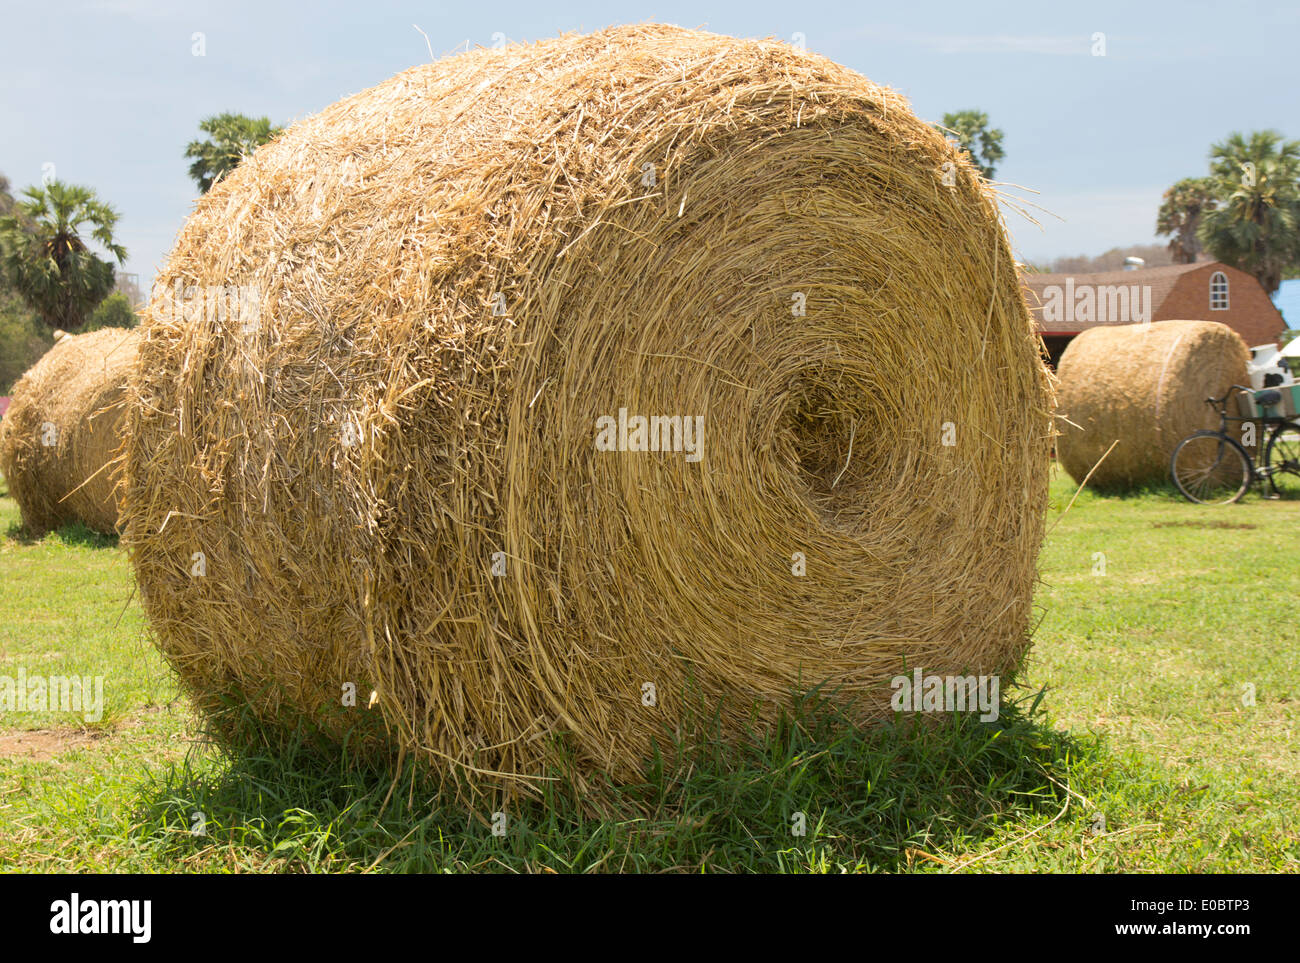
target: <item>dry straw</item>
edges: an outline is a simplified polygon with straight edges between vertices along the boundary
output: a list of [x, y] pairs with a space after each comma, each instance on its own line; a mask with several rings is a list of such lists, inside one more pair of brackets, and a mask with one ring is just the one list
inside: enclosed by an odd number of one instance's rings
[[1059, 365], [1057, 398], [1062, 419], [1056, 452], [1063, 467], [1077, 481], [1083, 479], [1112, 444], [1119, 442], [1093, 475], [1090, 485], [1099, 490], [1117, 490], [1168, 479], [1171, 453], [1179, 441], [1197, 429], [1219, 427], [1218, 415], [1204, 402], [1207, 397], [1221, 397], [1232, 384], [1246, 384], [1249, 350], [1232, 328], [1217, 322], [1173, 320], [1144, 324], [1092, 328], [1078, 335], [1065, 350]]
[[[268, 730], [304, 715], [339, 740], [362, 718], [382, 719], [387, 735], [363, 747], [414, 754], [444, 772], [527, 792], [561, 749], [579, 771], [633, 779], [654, 741], [681, 723], [688, 690], [721, 709], [725, 732], [770, 722], [795, 691], [822, 682], [863, 721], [889, 714], [890, 679], [907, 665], [936, 673], [1002, 673], [1024, 652], [1046, 490], [1050, 392], [994, 201], [966, 163], [895, 94], [832, 62], [776, 42], [745, 41], [663, 26], [638, 26], [466, 54], [415, 68], [304, 121], [254, 155], [200, 201], [159, 280], [173, 290], [254, 289], [261, 311], [235, 320], [156, 299], [147, 318], [127, 455], [126, 535], [158, 644], [205, 709], [234, 694]], [[634, 414], [704, 418], [702, 455], [596, 450], [597, 422]]]
[[20, 509], [24, 527], [37, 537], [69, 521], [80, 521], [90, 528], [106, 533], [114, 532], [118, 517], [117, 501], [119, 477], [112, 462], [126, 413], [123, 404], [128, 373], [135, 364], [138, 332], [106, 328], [89, 334], [63, 337], [14, 386], [11, 405], [0, 423], [0, 468]]

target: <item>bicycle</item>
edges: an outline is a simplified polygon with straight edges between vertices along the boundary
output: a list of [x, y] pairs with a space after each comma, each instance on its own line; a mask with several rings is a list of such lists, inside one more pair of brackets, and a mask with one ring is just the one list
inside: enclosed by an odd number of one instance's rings
[[[1257, 406], [1266, 409], [1280, 405], [1281, 393], [1274, 389], [1261, 391], [1234, 384], [1221, 398], [1207, 398], [1206, 403], [1214, 407], [1220, 417], [1219, 430], [1199, 430], [1180, 441], [1171, 456], [1170, 473], [1175, 486], [1191, 502], [1210, 505], [1232, 503], [1239, 500], [1254, 482], [1267, 483], [1275, 497], [1300, 495], [1300, 425], [1284, 416], [1234, 417], [1228, 414], [1228, 399], [1237, 391], [1253, 393]], [[1262, 429], [1271, 425], [1261, 464], [1257, 466], [1243, 444], [1228, 434], [1228, 422], [1259, 423]]]

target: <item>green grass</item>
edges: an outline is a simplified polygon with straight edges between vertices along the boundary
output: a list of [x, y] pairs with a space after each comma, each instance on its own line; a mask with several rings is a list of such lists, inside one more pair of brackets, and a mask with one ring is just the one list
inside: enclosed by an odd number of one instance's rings
[[[778, 733], [732, 747], [713, 739], [704, 717], [600, 815], [586, 813], [562, 773], [546, 799], [507, 812], [507, 833], [493, 835], [491, 806], [465, 808], [408, 769], [395, 777], [300, 753], [230, 758], [195, 739], [196, 721], [161, 659], [149, 644], [124, 555], [111, 540], [70, 528], [38, 541], [22, 539], [13, 501], [0, 498], [0, 673], [104, 675], [106, 710], [98, 723], [72, 715], [0, 713], [0, 871], [635, 871], [810, 872], [877, 871], [1293, 872], [1300, 868], [1300, 751], [1296, 683], [1300, 646], [1300, 558], [1294, 548], [1300, 503], [1260, 500], [1219, 509], [1192, 506], [1159, 489], [1122, 499], [1083, 493], [1063, 518], [1073, 487], [1057, 478], [1037, 600], [1041, 616], [1029, 664], [995, 725], [964, 716], [939, 726], [900, 725], [859, 733], [810, 693]], [[792, 833], [797, 812], [806, 816], [806, 836]], [[1254, 687], [1254, 705], [1242, 704], [1247, 684]], [[200, 812], [207, 833], [190, 832]]]

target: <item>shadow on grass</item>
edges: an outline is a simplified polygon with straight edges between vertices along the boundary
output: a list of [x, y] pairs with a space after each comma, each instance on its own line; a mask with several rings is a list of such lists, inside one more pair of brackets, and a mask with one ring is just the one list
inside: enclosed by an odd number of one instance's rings
[[[1087, 490], [1094, 500], [1149, 503], [1155, 501], [1185, 505], [1194, 504], [1181, 493], [1170, 480], [1159, 482], [1152, 482], [1133, 487], [1118, 489], [1097, 489], [1090, 483]], [[1247, 503], [1257, 501], [1270, 502], [1292, 502], [1300, 500], [1300, 477], [1294, 482], [1288, 477], [1281, 493], [1274, 491], [1267, 482], [1254, 481], [1240, 501]], [[1052, 509], [1063, 509], [1073, 495], [1073, 488], [1069, 495], [1058, 504], [1053, 503]]]
[[7, 537], [24, 546], [35, 545], [47, 540], [54, 539], [66, 546], [98, 549], [105, 548], [116, 548], [119, 543], [118, 535], [107, 535], [94, 530], [77, 521], [68, 523], [55, 530], [39, 538], [35, 537], [19, 522], [11, 523], [6, 532]]
[[[1185, 504], [1190, 504], [1178, 489], [1168, 480], [1157, 482], [1150, 482], [1132, 487], [1098, 488], [1093, 482], [1089, 483], [1083, 494], [1097, 500], [1124, 502], [1148, 502], [1153, 500]], [[1063, 498], [1053, 499], [1052, 507], [1059, 510], [1065, 508], [1077, 491], [1079, 485], [1072, 483], [1070, 490]]]
[[1002, 824], [1060, 810], [1065, 774], [1070, 765], [1099, 751], [1045, 725], [1036, 698], [1005, 706], [997, 722], [983, 724], [967, 713], [937, 724], [900, 723], [859, 731], [814, 691], [765, 739], [732, 744], [713, 737], [712, 723], [698, 724], [649, 766], [643, 784], [593, 793], [559, 772], [541, 799], [505, 806], [504, 836], [493, 835], [494, 805], [464, 806], [409, 765], [397, 776], [323, 759], [304, 743], [276, 755], [219, 756], [207, 749], [156, 775], [143, 787], [138, 818], [140, 841], [164, 859], [261, 870], [434, 872], [448, 870], [526, 872], [701, 871], [786, 872], [932, 869], [944, 863], [927, 855], [968, 849]]

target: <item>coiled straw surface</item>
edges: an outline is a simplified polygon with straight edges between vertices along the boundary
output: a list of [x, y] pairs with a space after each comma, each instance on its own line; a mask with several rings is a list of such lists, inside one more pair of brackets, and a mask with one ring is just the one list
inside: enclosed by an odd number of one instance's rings
[[[676, 727], [694, 690], [732, 732], [771, 721], [793, 692], [822, 682], [863, 721], [889, 713], [890, 678], [907, 666], [940, 673], [1007, 671], [1024, 651], [1045, 497], [1050, 420], [1047, 380], [994, 203], [964, 161], [896, 95], [829, 61], [775, 42], [746, 41], [656, 25], [474, 52], [409, 70], [288, 130], [200, 200], [160, 279], [164, 288], [253, 287], [260, 310], [235, 322], [153, 303], [137, 377], [127, 464], [126, 533], [157, 642], [205, 708], [232, 694], [271, 729], [302, 715], [354, 745], [415, 753], [440, 769], [518, 789], [530, 787], [561, 745], [580, 771], [633, 779], [655, 740]], [[598, 427], [624, 414], [704, 419], [699, 452], [597, 450]], [[384, 738], [360, 737], [360, 717], [383, 719]]]

